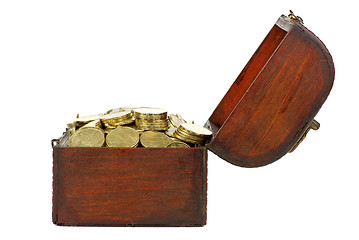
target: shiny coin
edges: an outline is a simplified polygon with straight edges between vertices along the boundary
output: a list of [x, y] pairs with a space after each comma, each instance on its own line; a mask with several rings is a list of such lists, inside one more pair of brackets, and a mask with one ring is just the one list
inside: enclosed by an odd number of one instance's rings
[[154, 115], [167, 114], [167, 111], [163, 109], [157, 108], [153, 108], [141, 107], [143, 108], [139, 108], [133, 109], [133, 110], [135, 114], [139, 114]]
[[163, 109], [157, 108], [137, 108], [132, 110], [136, 119], [138, 118], [145, 119], [159, 119], [163, 118], [167, 119], [167, 111]]
[[77, 117], [75, 121], [74, 122], [74, 123], [77, 129], [78, 128], [79, 128], [88, 123], [92, 121], [100, 119], [101, 116], [103, 116], [103, 114], [99, 114], [97, 115], [93, 115], [81, 117]]
[[106, 114], [118, 112], [131, 112], [133, 108], [129, 107], [119, 107], [121, 108], [117, 108], [109, 110], [104, 114]]
[[131, 118], [122, 120], [115, 120], [107, 121], [107, 124], [113, 126], [119, 126], [131, 124], [135, 122], [135, 120], [132, 116]]
[[137, 119], [136, 118], [135, 122], [138, 129], [147, 130], [158, 130], [156, 131], [166, 130], [169, 128], [169, 124], [167, 119], [160, 121], [148, 121]]
[[139, 121], [137, 118], [135, 122], [138, 127], [139, 125], [146, 126], [151, 126], [164, 127], [168, 127], [169, 124], [168, 121], [154, 122]]
[[181, 140], [175, 137], [170, 137], [172, 141], [183, 142]]
[[76, 122], [86, 123], [96, 120], [100, 119], [103, 115], [104, 114], [100, 114], [96, 115], [93, 115], [81, 117], [76, 118]]
[[147, 131], [146, 131], [142, 133], [140, 137], [140, 141], [142, 145], [143, 146], [147, 148], [165, 148], [168, 144], [172, 142], [172, 141], [168, 136], [161, 132]]
[[213, 133], [209, 130], [201, 126], [195, 124], [187, 123], [182, 123], [180, 126], [183, 130], [191, 134], [199, 136], [210, 137], [212, 134]]
[[189, 148], [191, 147], [187, 144], [183, 142], [177, 141], [175, 141], [171, 143], [166, 146], [166, 148]]
[[191, 132], [190, 133], [187, 129], [186, 131], [181, 125], [176, 131], [181, 134], [184, 135], [189, 136], [194, 139], [198, 139], [200, 140], [205, 138], [204, 136], [196, 135]]
[[206, 141], [204, 140], [194, 139], [189, 136], [184, 135], [180, 134], [176, 131], [174, 134], [175, 137], [185, 142], [193, 144], [198, 144], [202, 145], [205, 144]]
[[170, 137], [174, 137], [174, 133], [176, 130], [177, 129], [172, 126], [170, 126], [165, 132], [166, 135]]
[[169, 122], [170, 122], [173, 127], [178, 128], [181, 124], [187, 122], [185, 121], [184, 121], [182, 117], [177, 117], [180, 115], [169, 114], [171, 115], [168, 115]]
[[101, 123], [100, 119], [99, 119], [92, 121], [88, 123], [81, 127], [82, 128], [90, 127], [94, 127], [101, 128], [102, 126], [102, 121]]
[[68, 143], [70, 147], [101, 147], [104, 143], [105, 139], [105, 135], [103, 130], [99, 128], [95, 127], [85, 127], [87, 128], [82, 128], [77, 130], [70, 138]]
[[115, 129], [109, 132], [106, 137], [106, 143], [108, 147], [123, 147], [130, 148], [135, 147], [138, 145], [139, 139], [139, 133], [133, 129], [132, 128], [119, 126]]
[[110, 128], [113, 129], [118, 128], [116, 126], [112, 126], [107, 124], [104, 124], [105, 129], [106, 128]]
[[168, 127], [163, 127], [147, 126], [138, 126], [138, 128], [144, 131], [150, 130], [151, 131], [164, 131], [168, 129]]
[[157, 120], [153, 119], [136, 119], [135, 118], [136, 122], [144, 124], [167, 124], [169, 123], [167, 118], [163, 118], [165, 119], [155, 119]]
[[163, 131], [167, 130], [167, 127], [140, 127], [141, 130], [146, 131]]
[[130, 111], [124, 111], [122, 112], [113, 112], [104, 115], [100, 118], [103, 123], [116, 122], [124, 121], [125, 120], [132, 119], [132, 115]]
[[203, 145], [204, 144], [208, 141], [212, 134], [212, 132], [205, 128], [201, 126], [189, 123], [182, 123], [177, 129], [173, 135], [183, 141], [194, 144], [199, 144]]

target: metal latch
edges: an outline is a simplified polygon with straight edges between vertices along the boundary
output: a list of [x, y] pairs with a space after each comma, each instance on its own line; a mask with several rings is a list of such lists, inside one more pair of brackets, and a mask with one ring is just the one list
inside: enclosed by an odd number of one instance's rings
[[320, 128], [320, 123], [314, 119], [313, 120], [310, 125], [306, 130], [303, 135], [298, 141], [292, 148], [289, 152], [293, 152], [306, 137], [307, 133], [312, 129], [316, 131], [317, 130]]
[[304, 24], [303, 20], [300, 16], [296, 16], [293, 12], [292, 10], [289, 10], [290, 13], [289, 13], [288, 17], [293, 20], [300, 22], [302, 24]]

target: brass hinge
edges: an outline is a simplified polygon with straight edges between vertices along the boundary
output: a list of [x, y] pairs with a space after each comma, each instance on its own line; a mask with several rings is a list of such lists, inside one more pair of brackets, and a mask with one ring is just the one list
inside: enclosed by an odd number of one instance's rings
[[313, 120], [310, 125], [306, 130], [303, 135], [292, 148], [289, 152], [293, 152], [306, 137], [307, 133], [312, 129], [316, 131], [317, 130], [320, 128], [320, 123], [314, 119]]
[[304, 24], [303, 20], [300, 16], [296, 16], [293, 12], [292, 10], [289, 10], [290, 13], [289, 13], [288, 17], [293, 20], [300, 22], [302, 24]]

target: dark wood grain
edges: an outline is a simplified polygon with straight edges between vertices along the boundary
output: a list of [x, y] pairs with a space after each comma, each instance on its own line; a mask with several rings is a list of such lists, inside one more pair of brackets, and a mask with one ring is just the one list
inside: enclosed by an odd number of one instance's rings
[[247, 90], [263, 67], [285, 36], [286, 36], [287, 32], [276, 26], [274, 26], [255, 52], [242, 71], [225, 95], [214, 111], [210, 118], [210, 123], [214, 129], [218, 129], [222, 126], [238, 103]]
[[53, 147], [53, 222], [58, 225], [109, 226], [202, 226], [206, 223], [207, 175], [207, 150], [203, 148], [175, 149], [113, 148]]
[[245, 167], [256, 167], [268, 164], [280, 158], [289, 151], [302, 135], [326, 99], [332, 87], [334, 79], [334, 67], [332, 58], [322, 42], [311, 32], [297, 22], [293, 22], [293, 27], [288, 33], [275, 25], [220, 103], [209, 119], [207, 124], [214, 130], [214, 136], [209, 145], [209, 149], [225, 160], [233, 164]]

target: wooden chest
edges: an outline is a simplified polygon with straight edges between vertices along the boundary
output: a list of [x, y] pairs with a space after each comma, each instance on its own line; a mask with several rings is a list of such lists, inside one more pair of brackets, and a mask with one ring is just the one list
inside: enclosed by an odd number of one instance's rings
[[53, 222], [59, 225], [89, 225], [124, 226], [203, 226], [206, 222], [207, 172], [207, 148], [133, 148], [101, 148], [63, 147], [60, 142], [54, 149], [53, 154], [54, 160], [53, 169]]
[[202, 226], [206, 224], [207, 184], [207, 148], [230, 163], [244, 167], [256, 167], [268, 164], [278, 159], [290, 151], [305, 133], [330, 92], [334, 79], [334, 67], [332, 59], [324, 44], [295, 17], [281, 16], [212, 114], [205, 126], [213, 131], [213, 137], [206, 147], [184, 149], [180, 148], [101, 148], [67, 147], [68, 131], [59, 139], [53, 140], [53, 222], [58, 225], [109, 226]]

